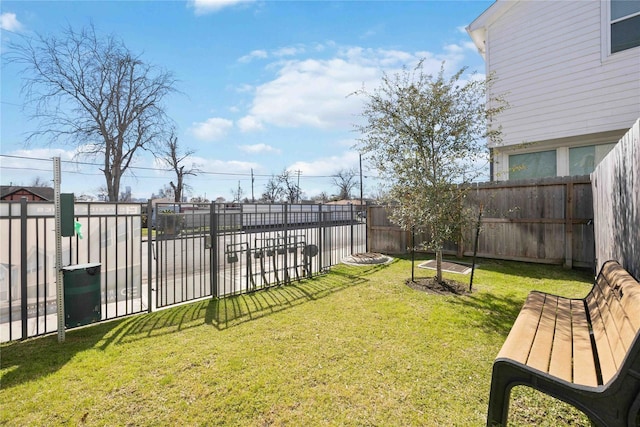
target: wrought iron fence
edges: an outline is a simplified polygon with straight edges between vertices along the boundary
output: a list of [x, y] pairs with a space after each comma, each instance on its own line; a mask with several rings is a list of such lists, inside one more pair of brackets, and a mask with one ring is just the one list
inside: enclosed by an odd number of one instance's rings
[[[363, 215], [352, 206], [267, 204], [155, 204], [111, 203], [74, 203], [74, 214], [80, 233], [62, 239], [63, 267], [100, 264], [98, 320], [106, 320], [208, 297], [223, 297], [290, 283], [319, 273], [353, 253], [366, 251], [366, 226]], [[47, 334], [57, 330], [56, 260], [55, 213], [54, 204], [49, 202], [0, 202], [0, 342]]]
[[[53, 202], [28, 202], [24, 200], [20, 202], [0, 202], [0, 233], [3, 237], [0, 250], [0, 341], [22, 339], [57, 331], [57, 320], [55, 254], [55, 212]], [[63, 266], [69, 266], [91, 263], [100, 263], [100, 319], [107, 320], [148, 310], [147, 292], [142, 281], [141, 208], [139, 204], [107, 203], [75, 203], [74, 219], [79, 225], [80, 234], [62, 239]]]
[[353, 252], [366, 251], [366, 224], [353, 206], [269, 204], [212, 204], [207, 206], [190, 204], [159, 204], [150, 208], [156, 217], [156, 237], [151, 249], [156, 261], [150, 268], [150, 276], [154, 276], [155, 307], [162, 307], [209, 296], [220, 297], [253, 291], [283, 284], [319, 273]]

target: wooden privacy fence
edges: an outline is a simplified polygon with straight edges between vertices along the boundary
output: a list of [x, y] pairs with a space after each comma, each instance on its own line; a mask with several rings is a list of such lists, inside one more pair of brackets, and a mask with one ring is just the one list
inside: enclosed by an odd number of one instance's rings
[[[468, 225], [464, 227], [461, 239], [457, 242], [448, 242], [445, 246], [445, 253], [472, 256], [479, 206], [483, 206], [478, 252], [479, 257], [542, 263], [562, 264], [568, 267], [594, 267], [594, 242], [592, 222], [593, 210], [591, 182], [589, 176], [552, 178], [537, 180], [494, 182], [475, 184], [471, 187], [463, 208], [468, 212]], [[389, 221], [387, 209], [381, 206], [369, 207], [368, 218], [368, 250], [373, 252], [406, 253], [411, 246], [411, 233], [403, 230]], [[416, 244], [426, 240], [426, 235], [416, 235]]]
[[610, 259], [618, 260], [636, 279], [640, 279], [640, 119], [638, 119], [628, 132], [598, 166], [592, 174], [596, 231], [597, 253], [596, 253], [598, 268], [605, 262]]

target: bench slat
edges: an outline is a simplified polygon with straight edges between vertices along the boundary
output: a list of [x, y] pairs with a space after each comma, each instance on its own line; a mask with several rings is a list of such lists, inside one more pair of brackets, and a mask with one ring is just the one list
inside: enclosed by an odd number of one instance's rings
[[544, 372], [548, 372], [552, 347], [553, 343], [556, 318], [558, 297], [551, 295], [546, 295], [542, 312], [534, 340], [529, 357], [527, 361], [527, 365]]
[[514, 323], [509, 334], [496, 358], [504, 357], [509, 358], [518, 362], [525, 364], [529, 355], [534, 338], [544, 302], [544, 294], [533, 292], [528, 295], [524, 305]]
[[549, 373], [571, 383], [572, 379], [572, 331], [571, 308], [571, 300], [564, 298], [558, 298], [557, 303], [557, 311], [555, 329], [555, 334], [553, 340], [553, 345], [549, 367]]
[[592, 343], [590, 338], [589, 327], [583, 301], [579, 300], [574, 300], [571, 303], [573, 342], [573, 383], [589, 386], [597, 386], [597, 378], [595, 362], [593, 355]]
[[617, 366], [621, 366], [628, 350], [632, 343], [635, 336], [635, 332], [630, 324], [624, 309], [617, 295], [612, 291], [608, 302], [608, 306], [610, 319], [606, 321], [607, 334], [615, 361]]
[[604, 303], [602, 299], [592, 301], [589, 305], [589, 312], [591, 316], [593, 334], [596, 345], [597, 351], [603, 383], [607, 383], [615, 374], [617, 367], [608, 338], [606, 334], [605, 317], [607, 316], [606, 307], [603, 307]]
[[611, 281], [615, 283], [620, 284], [623, 294], [621, 303], [630, 322], [634, 330], [640, 329], [640, 310], [637, 308], [640, 307], [640, 290], [637, 282], [623, 267], [616, 263], [609, 263], [604, 266]]

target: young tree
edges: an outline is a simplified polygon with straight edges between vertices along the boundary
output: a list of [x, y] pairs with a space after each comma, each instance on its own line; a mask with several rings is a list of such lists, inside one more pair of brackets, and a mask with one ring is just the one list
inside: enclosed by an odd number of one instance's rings
[[481, 173], [477, 165], [482, 153], [486, 153], [486, 139], [498, 141], [501, 131], [490, 126], [491, 119], [507, 106], [502, 99], [485, 100], [487, 89], [492, 83], [493, 77], [462, 79], [466, 68], [461, 69], [450, 77], [445, 77], [444, 62], [436, 77], [425, 73], [422, 60], [412, 71], [406, 68], [392, 76], [384, 75], [380, 86], [371, 92], [363, 89], [355, 93], [366, 98], [363, 112], [364, 124], [355, 126], [362, 135], [358, 143], [360, 151], [368, 154], [368, 158], [380, 172], [387, 185], [387, 194], [391, 203], [391, 219], [403, 229], [429, 233], [430, 239], [423, 244], [436, 253], [437, 266], [436, 281], [442, 282], [442, 251], [445, 241], [455, 238], [465, 219], [462, 209], [462, 202], [466, 194], [466, 185]]
[[176, 183], [170, 180], [170, 185], [173, 190], [175, 202], [181, 202], [183, 199], [183, 191], [189, 188], [184, 181], [185, 176], [191, 175], [196, 176], [198, 171], [198, 169], [193, 166], [189, 169], [185, 169], [185, 165], [180, 164], [195, 152], [189, 149], [183, 153], [180, 152], [177, 136], [171, 134], [164, 151], [164, 157], [161, 159], [176, 173]]
[[154, 68], [129, 50], [122, 41], [113, 36], [99, 37], [92, 25], [77, 31], [70, 27], [59, 36], [49, 36], [25, 37], [22, 42], [11, 45], [9, 60], [24, 65], [23, 92], [25, 96], [25, 109], [39, 126], [31, 133], [27, 141], [31, 141], [40, 136], [49, 136], [51, 143], [58, 140], [77, 144], [85, 154], [104, 156], [101, 170], [105, 176], [108, 200], [118, 201], [121, 178], [139, 151], [151, 149], [166, 134], [168, 120], [162, 102], [167, 95], [175, 91], [175, 81], [171, 73]]
[[333, 184], [338, 188], [337, 196], [339, 200], [347, 200], [351, 198], [351, 193], [358, 184], [356, 178], [358, 174], [357, 170], [353, 169], [341, 169], [333, 176], [332, 180]]

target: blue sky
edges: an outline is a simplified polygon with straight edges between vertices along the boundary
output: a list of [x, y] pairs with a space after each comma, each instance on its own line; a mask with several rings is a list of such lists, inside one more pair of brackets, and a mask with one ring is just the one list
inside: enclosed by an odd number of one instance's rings
[[[347, 95], [361, 88], [375, 89], [383, 72], [391, 73], [424, 57], [427, 69], [436, 74], [443, 60], [451, 73], [464, 66], [483, 75], [485, 64], [463, 29], [491, 5], [492, 1], [241, 1], [1, 1], [1, 50], [4, 57], [10, 42], [25, 36], [59, 34], [66, 25], [77, 29], [92, 23], [100, 34], [117, 34], [131, 51], [141, 54], [144, 61], [170, 70], [178, 80], [178, 92], [165, 99], [167, 114], [176, 122], [179, 146], [196, 152], [185, 164], [194, 165], [203, 172], [188, 179], [192, 196], [231, 198], [239, 182], [245, 196], [251, 197], [251, 170], [255, 176], [253, 188], [257, 198], [271, 175], [287, 170], [300, 171], [300, 187], [307, 197], [336, 192], [331, 176], [341, 169], [358, 168], [358, 154], [353, 147], [358, 135], [353, 129], [362, 108], [362, 98]], [[25, 133], [35, 128], [22, 109], [20, 66], [2, 61], [1, 81], [0, 184], [29, 185], [37, 178], [49, 181], [53, 177], [51, 157], [60, 156], [63, 161], [62, 191], [93, 195], [105, 181], [97, 167], [85, 164], [100, 161], [77, 157], [75, 146], [52, 145], [44, 138], [25, 146]], [[130, 186], [135, 198], [147, 198], [174, 179], [150, 155], [141, 155], [121, 186]], [[364, 162], [364, 196], [377, 193], [376, 171], [370, 170]]]

